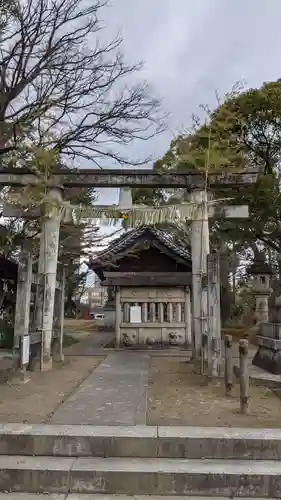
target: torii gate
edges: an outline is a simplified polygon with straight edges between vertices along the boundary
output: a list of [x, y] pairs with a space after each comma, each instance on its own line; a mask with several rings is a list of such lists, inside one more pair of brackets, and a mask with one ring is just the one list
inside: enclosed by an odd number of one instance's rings
[[[156, 173], [150, 170], [91, 170], [79, 169], [78, 171], [62, 172], [54, 172], [48, 182], [48, 197], [59, 205], [62, 201], [62, 191], [64, 187], [98, 188], [107, 187], [119, 187], [184, 188], [190, 191], [192, 202], [199, 204], [202, 208], [192, 220], [191, 242], [192, 250], [193, 321], [194, 354], [198, 357], [201, 350], [202, 334], [208, 330], [207, 324], [208, 310], [216, 316], [215, 308], [216, 304], [207, 305], [207, 294], [202, 282], [207, 275], [207, 256], [209, 252], [209, 239], [208, 218], [223, 214], [229, 218], [243, 218], [248, 216], [248, 206], [218, 207], [207, 205], [208, 198], [205, 186], [205, 175], [192, 170], [181, 172]], [[60, 217], [58, 211], [54, 209], [48, 216], [43, 218], [40, 243], [40, 266], [39, 273], [44, 277], [42, 281], [44, 301], [40, 301], [42, 324], [42, 371], [51, 368], [51, 345], [58, 253], [60, 225]], [[240, 188], [252, 185], [256, 180], [259, 172], [255, 171], [210, 171], [208, 178], [208, 188]], [[0, 171], [0, 186], [15, 186], [40, 185], [41, 181], [40, 177], [29, 171], [16, 169], [8, 172]], [[3, 215], [10, 217], [21, 217], [25, 215], [24, 210], [16, 206], [7, 208]], [[213, 327], [218, 331], [219, 325], [213, 322]], [[218, 335], [213, 331], [214, 338]]]

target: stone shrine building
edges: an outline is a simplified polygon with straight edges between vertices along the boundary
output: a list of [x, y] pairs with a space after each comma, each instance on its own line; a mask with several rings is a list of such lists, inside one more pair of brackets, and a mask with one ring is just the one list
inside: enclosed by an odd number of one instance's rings
[[152, 346], [156, 347], [173, 346], [186, 347], [191, 345], [191, 295], [190, 290], [192, 279], [192, 272], [191, 252], [187, 249], [170, 234], [153, 227], [142, 227], [125, 233], [119, 239], [112, 242], [107, 249], [102, 252], [87, 265], [99, 276], [102, 285], [108, 287], [108, 295], [115, 303], [114, 311], [115, 321], [116, 347], [137, 347]]

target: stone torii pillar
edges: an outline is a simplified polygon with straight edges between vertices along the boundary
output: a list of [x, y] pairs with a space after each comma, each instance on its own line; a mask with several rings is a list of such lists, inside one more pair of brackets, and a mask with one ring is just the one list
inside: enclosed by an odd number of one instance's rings
[[[47, 371], [52, 368], [52, 341], [54, 308], [56, 287], [57, 265], [58, 259], [59, 241], [61, 214], [62, 192], [60, 188], [53, 187], [49, 191], [46, 202], [44, 206], [40, 237], [40, 249], [39, 253], [37, 289], [35, 305], [35, 328], [40, 338], [40, 352], [38, 352], [34, 365], [34, 370]], [[6, 216], [9, 216], [9, 211], [14, 209], [16, 214], [17, 207], [8, 207], [6, 211]], [[30, 216], [40, 216], [39, 211], [35, 209], [34, 213], [31, 212]]]
[[29, 332], [30, 310], [31, 287], [32, 283], [32, 251], [30, 242], [25, 242], [23, 245], [20, 256], [18, 266], [18, 278], [17, 285], [16, 302], [14, 326], [14, 339], [13, 352], [14, 368], [22, 373], [23, 379], [25, 376], [25, 369], [29, 361], [24, 350], [24, 348], [27, 340], [29, 345]]
[[35, 314], [41, 324], [37, 323], [37, 327], [41, 335], [41, 344], [40, 367], [40, 371], [46, 371], [52, 369], [52, 339], [53, 323], [56, 282], [60, 231], [61, 213], [60, 207], [62, 200], [62, 193], [60, 188], [51, 188], [48, 194], [47, 204], [41, 228], [39, 267], [39, 283], [43, 286], [39, 286], [39, 292], [38, 309], [42, 309]]
[[198, 205], [198, 210], [195, 211], [195, 216], [192, 221], [191, 230], [191, 243], [192, 265], [192, 304], [193, 326], [193, 357], [197, 358], [201, 356], [202, 335], [208, 332], [208, 328], [207, 319], [208, 315], [207, 308], [207, 290], [202, 280], [207, 277], [207, 256], [209, 253], [209, 234], [208, 217], [207, 192], [203, 190], [194, 190], [191, 194], [191, 201]]
[[[46, 198], [46, 202], [44, 206], [43, 217], [41, 225], [39, 261], [38, 270], [38, 285], [35, 309], [35, 319], [36, 329], [39, 334], [41, 340], [41, 344], [39, 364], [41, 371], [46, 371], [52, 369], [52, 336], [55, 295], [59, 242], [60, 226], [62, 210], [62, 188], [54, 186], [50, 188]], [[3, 215], [6, 217], [21, 217], [33, 219], [42, 216], [40, 206], [25, 212], [20, 205], [5, 205]], [[26, 298], [26, 302], [30, 303], [30, 299]], [[35, 363], [36, 368], [38, 363]]]
[[[201, 357], [202, 351], [202, 342], [205, 335], [209, 340], [209, 349], [210, 347], [210, 338], [217, 338], [216, 343], [219, 343], [217, 329], [214, 322], [208, 321], [208, 297], [210, 285], [207, 274], [207, 258], [210, 252], [209, 243], [209, 218], [217, 218], [221, 216], [232, 219], [249, 218], [248, 206], [244, 205], [238, 206], [231, 206], [216, 204], [215, 200], [208, 202], [208, 192], [200, 186], [192, 190], [191, 199], [199, 207], [195, 210], [191, 225], [192, 274], [192, 288], [193, 334], [193, 357], [197, 359]], [[220, 308], [216, 313], [217, 317], [220, 316]], [[217, 279], [216, 287], [220, 286]]]
[[220, 375], [221, 353], [221, 326], [220, 303], [220, 253], [210, 253], [207, 257], [208, 279], [208, 368], [209, 376], [216, 377]]

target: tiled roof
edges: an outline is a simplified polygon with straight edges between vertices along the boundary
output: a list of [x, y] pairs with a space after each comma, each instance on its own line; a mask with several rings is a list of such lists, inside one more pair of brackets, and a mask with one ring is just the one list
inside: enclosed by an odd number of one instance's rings
[[171, 250], [177, 255], [182, 258], [187, 260], [191, 260], [191, 252], [187, 248], [180, 244], [175, 242], [172, 234], [162, 230], [153, 227], [149, 227], [145, 226], [140, 228], [129, 231], [124, 234], [122, 234], [120, 238], [111, 242], [107, 249], [100, 252], [97, 257], [92, 260], [92, 263], [103, 260], [105, 258], [109, 258], [123, 251], [127, 248], [130, 248], [138, 238], [142, 236], [146, 231], [150, 232], [153, 236], [165, 246]]

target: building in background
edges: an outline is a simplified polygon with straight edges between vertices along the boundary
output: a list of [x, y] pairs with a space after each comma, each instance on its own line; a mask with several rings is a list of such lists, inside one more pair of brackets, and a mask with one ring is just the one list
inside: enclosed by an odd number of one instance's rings
[[89, 310], [94, 312], [96, 308], [97, 309], [103, 308], [106, 302], [107, 298], [107, 288], [103, 286], [100, 285], [100, 281], [99, 280], [97, 285], [95, 281], [94, 285], [88, 288], [86, 294], [86, 300], [89, 306]]

